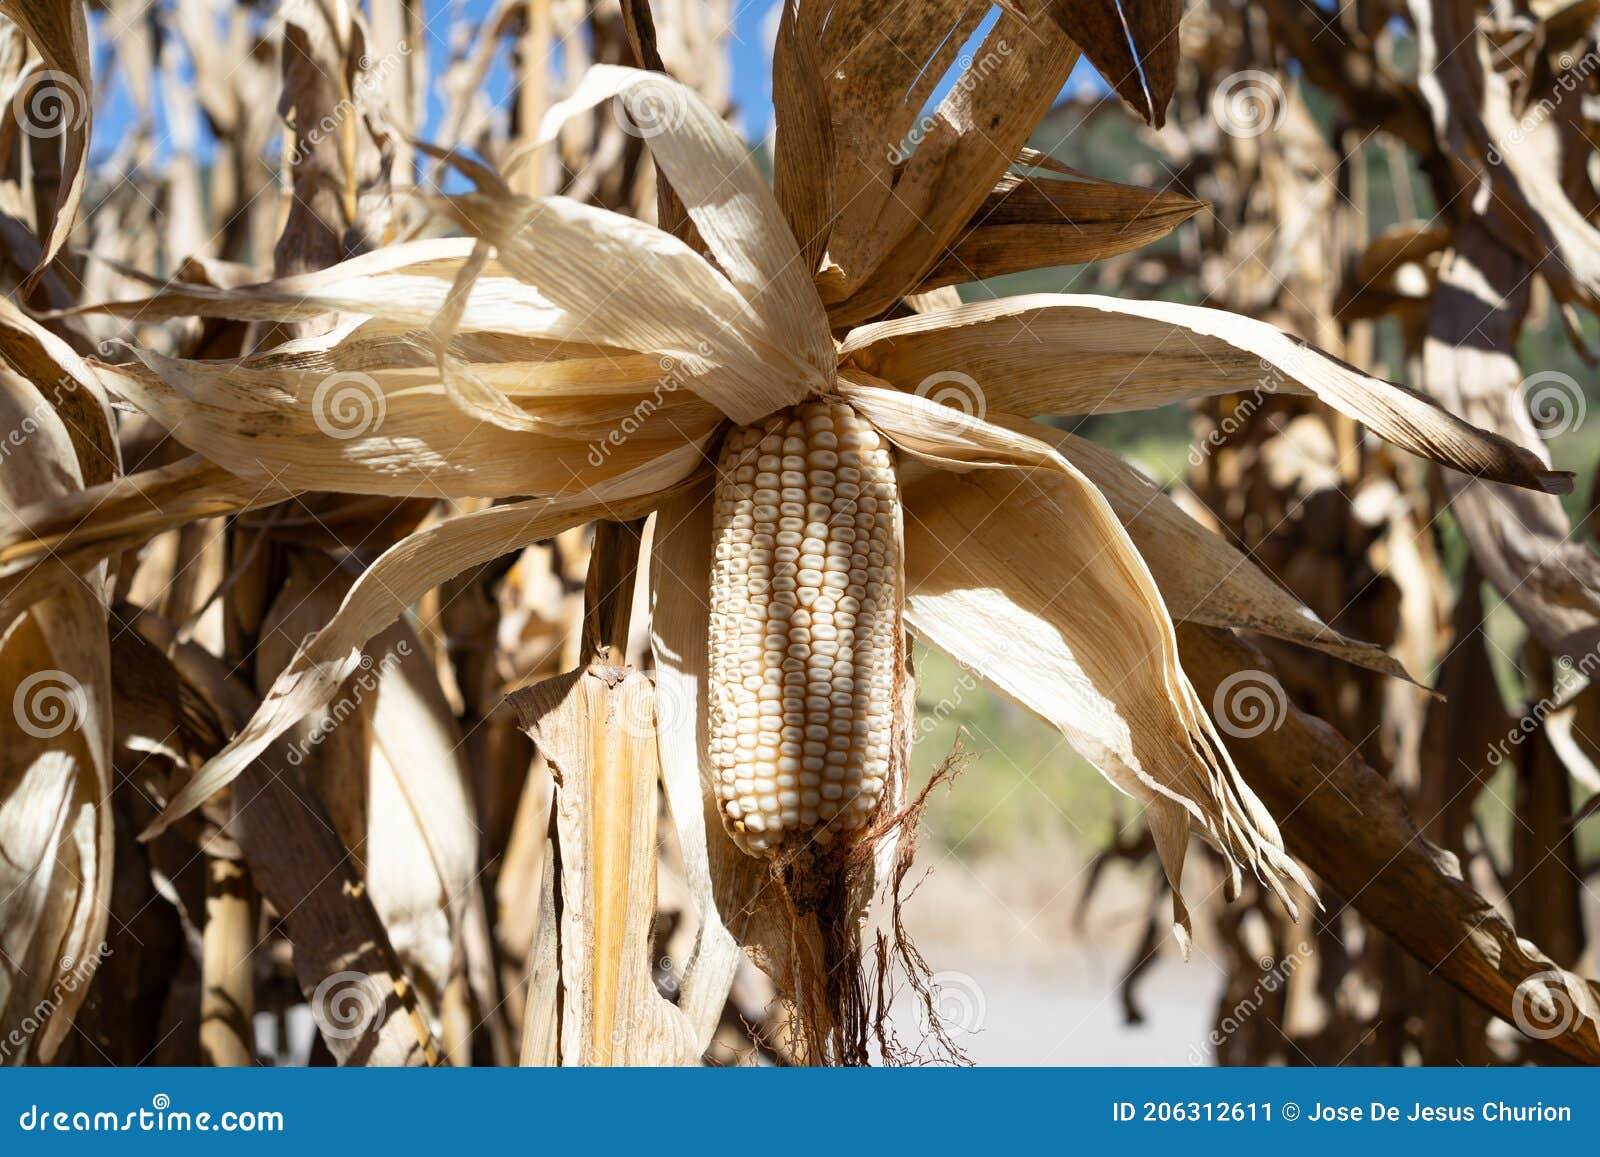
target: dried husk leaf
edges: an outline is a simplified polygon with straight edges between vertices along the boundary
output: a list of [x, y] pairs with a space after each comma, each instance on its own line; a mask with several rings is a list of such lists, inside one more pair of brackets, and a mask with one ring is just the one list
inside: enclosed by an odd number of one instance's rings
[[[9, 1061], [49, 1061], [66, 1037], [105, 946], [112, 864], [110, 662], [102, 566], [65, 577], [53, 590], [0, 627], [0, 692], [10, 710], [0, 754], [0, 958], [0, 1036], [12, 1044]], [[0, 473], [0, 498], [10, 508], [82, 487], [72, 440], [49, 402], [33, 384], [10, 371], [0, 370], [0, 427], [31, 434], [13, 450], [10, 468]]]
[[773, 108], [775, 125], [773, 194], [800, 249], [802, 267], [808, 275], [816, 272], [828, 247], [835, 211], [833, 178], [838, 155], [830, 107], [828, 85], [820, 57], [819, 28], [824, 14], [822, 5], [785, 0], [773, 53]]
[[581, 337], [591, 342], [669, 356], [693, 374], [688, 386], [737, 421], [749, 421], [797, 401], [822, 382], [818, 371], [784, 349], [781, 335], [749, 306], [731, 282], [683, 242], [642, 222], [559, 198], [532, 200], [487, 187], [451, 200], [466, 226], [495, 245], [504, 267], [581, 320]]
[[[776, 199], [752, 162], [745, 143], [724, 119], [711, 110], [694, 90], [662, 74], [598, 64], [585, 74], [572, 95], [549, 110], [540, 128], [538, 144], [549, 143], [572, 117], [614, 97], [641, 131], [644, 142], [681, 201], [718, 266], [773, 337], [779, 349], [802, 360], [811, 384], [826, 381], [833, 369], [834, 351], [827, 320]], [[737, 421], [751, 420], [729, 412]]]
[[[582, 418], [564, 437], [507, 428], [468, 413], [446, 392], [436, 365], [373, 367], [369, 370], [270, 368], [226, 362], [183, 361], [140, 350], [145, 367], [100, 367], [107, 386], [168, 428], [175, 437], [241, 478], [293, 490], [321, 490], [401, 496], [466, 497], [569, 493], [589, 483], [612, 480], [683, 445], [686, 439], [707, 437], [720, 418], [711, 407], [696, 403], [689, 392], [668, 396], [656, 386], [604, 403], [556, 403]], [[642, 416], [629, 424], [630, 435], [598, 450], [596, 445], [643, 405]], [[645, 405], [656, 392], [664, 394], [660, 406]]]
[[1400, 447], [1463, 472], [1537, 490], [1560, 493], [1570, 489], [1570, 474], [1551, 470], [1538, 456], [1493, 433], [1477, 430], [1410, 389], [1365, 374], [1260, 321], [1219, 310], [1162, 302], [1142, 302], [1095, 296], [1039, 294], [969, 305], [943, 313], [921, 314], [858, 328], [841, 345], [841, 359], [911, 392], [963, 374], [976, 407], [1027, 416], [1116, 412], [1230, 392], [1311, 394]]
[[1326, 625], [1296, 597], [1258, 567], [1254, 561], [1188, 515], [1149, 478], [1114, 453], [1090, 441], [1042, 424], [995, 414], [993, 421], [1050, 443], [1094, 484], [1116, 513], [1149, 568], [1174, 619], [1220, 627], [1254, 631], [1314, 649], [1382, 674], [1412, 681], [1400, 662], [1377, 646], [1348, 637]]
[[686, 479], [699, 464], [699, 451], [692, 446], [573, 497], [522, 501], [463, 515], [411, 535], [386, 551], [354, 584], [334, 618], [302, 650], [275, 683], [250, 723], [171, 800], [144, 835], [149, 839], [235, 779], [256, 755], [308, 712], [329, 701], [339, 685], [358, 666], [361, 647], [429, 589], [458, 574], [582, 522], [641, 514], [652, 507], [656, 496]]
[[87, 185], [87, 164], [93, 112], [93, 82], [86, 12], [81, 0], [0, 0], [0, 14], [15, 22], [41, 55], [47, 72], [23, 80], [24, 85], [37, 84], [31, 89], [24, 87], [14, 95], [24, 103], [42, 98], [60, 102], [51, 116], [59, 115], [64, 137], [63, 167], [67, 175], [58, 192], [54, 221], [39, 262], [29, 280], [35, 280], [62, 249], [76, 221], [77, 212]]
[[[870, 0], [849, 0], [831, 5], [819, 29], [807, 15], [821, 5], [805, 4], [795, 28], [796, 34], [814, 34], [824, 93], [823, 109], [800, 110], [791, 103], [805, 94], [777, 84], [775, 49], [774, 115], [779, 135], [774, 147], [777, 156], [794, 150], [784, 139], [789, 122], [826, 114], [835, 144], [832, 154], [818, 159], [827, 166], [794, 175], [807, 191], [780, 190], [781, 205], [805, 195], [831, 207], [826, 252], [845, 296], [860, 286], [879, 264], [889, 241], [878, 224], [893, 193], [906, 141], [928, 101], [984, 15], [987, 5], [974, 0], [924, 0], [913, 20], [885, 22], [880, 5]], [[809, 246], [813, 238], [795, 232], [800, 241]]]
[[[1055, 726], [1120, 789], [1143, 802], [1159, 797], [1181, 806], [1236, 867], [1247, 867], [1294, 907], [1279, 877], [1310, 887], [1282, 850], [1272, 818], [1242, 783], [1180, 667], [1170, 617], [1149, 571], [1107, 502], [1077, 468], [1039, 440], [930, 404], [915, 422], [949, 421], [951, 428], [935, 434], [954, 445], [958, 432], [972, 447], [989, 449], [989, 467], [909, 479], [905, 488], [908, 627]], [[902, 447], [908, 435], [929, 433], [901, 422], [890, 392], [857, 385], [842, 392]], [[1012, 469], [1029, 455], [1035, 464]]]
[[1080, 47], [1100, 73], [1143, 120], [1160, 129], [1177, 81], [1179, 61], [1179, 27], [1184, 11], [1183, 0], [1048, 0], [1049, 14]]
[[[657, 510], [650, 557], [651, 641], [657, 698], [656, 725], [663, 784], [669, 815], [678, 837], [685, 875], [698, 926], [693, 952], [685, 965], [679, 999], [702, 1053], [711, 1043], [742, 956], [740, 942], [748, 939], [755, 913], [745, 908], [751, 896], [759, 896], [767, 878], [756, 863], [738, 851], [724, 831], [711, 780], [705, 717], [709, 583], [712, 565], [711, 488], [708, 483], [662, 503]], [[782, 922], [772, 895], [759, 915], [776, 922], [768, 933], [775, 936]], [[733, 890], [721, 882], [732, 876], [739, 884]]]
[[1013, 173], [1005, 174], [974, 215], [970, 226], [955, 239], [937, 265], [921, 280], [919, 291], [1045, 267], [1085, 263], [1121, 254], [1162, 238], [1204, 208], [1204, 204], [1175, 191], [1140, 188], [1057, 167], [1076, 179], [1064, 180]]
[[[913, 152], [891, 179], [882, 181], [865, 204], [880, 201], [876, 213], [857, 222], [841, 216], [830, 241], [831, 264], [817, 278], [818, 290], [836, 329], [878, 316], [916, 288], [975, 214], [1023, 147], [1072, 71], [1079, 53], [1051, 22], [1003, 9], [992, 29], [972, 54], [972, 63], [923, 126]], [[854, 223], [862, 231], [852, 238], [846, 231]], [[887, 142], [899, 154], [902, 140]], [[845, 204], [843, 192], [835, 191], [836, 203]], [[844, 246], [853, 241], [853, 254]]]

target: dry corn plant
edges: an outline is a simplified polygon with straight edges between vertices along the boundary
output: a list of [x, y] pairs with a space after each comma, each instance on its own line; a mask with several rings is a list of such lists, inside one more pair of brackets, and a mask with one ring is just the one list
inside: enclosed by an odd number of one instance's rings
[[[1245, 393], [1219, 397], [1196, 409], [1200, 420], [1185, 500], [1334, 627], [1380, 645], [1439, 694], [1261, 641], [1265, 659], [1251, 680], [1216, 684], [1236, 708], [1229, 733], [1249, 731], [1240, 761], [1249, 777], [1252, 747], [1268, 758], [1321, 750], [1327, 759], [1356, 759], [1388, 781], [1383, 798], [1403, 798], [1428, 844], [1416, 842], [1466, 886], [1434, 894], [1439, 906], [1479, 911], [1482, 957], [1470, 963], [1471, 983], [1447, 975], [1480, 949], [1462, 930], [1454, 947], [1415, 924], [1420, 905], [1375, 896], [1367, 857], [1322, 860], [1287, 830], [1289, 847], [1320, 873], [1325, 906], [1308, 928], [1294, 929], [1269, 902], [1217, 911], [1228, 981], [1211, 1041], [1219, 1060], [1242, 1063], [1476, 1063], [1554, 1057], [1550, 1041], [1594, 1016], [1592, 988], [1570, 969], [1592, 971], [1582, 901], [1593, 866], [1581, 863], [1578, 826], [1593, 812], [1588, 712], [1593, 646], [1580, 611], [1593, 598], [1590, 548], [1575, 541], [1561, 504], [1504, 495], [1495, 485], [1463, 487], [1449, 472], [1430, 474], [1279, 390], [1270, 374]], [[1533, 23], [1500, 23], [1463, 5], [1343, 8], [1333, 20], [1310, 4], [1214, 5], [1190, 10], [1172, 125], [1151, 138], [1171, 187], [1206, 197], [1195, 243], [1163, 275], [1185, 275], [1197, 297], [1265, 318], [1365, 366], [1422, 382], [1451, 406], [1475, 397], [1480, 421], [1549, 459], [1543, 440], [1581, 425], [1585, 396], [1574, 377], [1511, 353], [1518, 331], [1552, 327], [1538, 315], [1542, 289], [1587, 358], [1574, 307], [1585, 303], [1563, 286], [1567, 254], [1584, 253], [1596, 237], [1574, 206], [1593, 204], [1582, 161], [1592, 145], [1584, 134], [1556, 130], [1592, 81], [1594, 31], [1572, 10]], [[1482, 584], [1488, 580], [1525, 622], [1519, 705], [1507, 706], [1495, 684]], [[1526, 256], [1514, 275], [1498, 276], [1489, 290], [1456, 257], [1464, 237], [1484, 241], [1479, 220], [1486, 204], [1497, 234]], [[1510, 914], [1524, 958], [1509, 1008], [1483, 999], [1482, 978], [1504, 971]], [[1297, 709], [1328, 720], [1354, 745], [1308, 742]], [[1445, 46], [1410, 69], [1419, 31], [1467, 46], [1459, 61]], [[1430, 103], [1441, 122], [1486, 134], [1473, 149], [1429, 127]], [[1541, 204], [1525, 204], [1502, 186], [1519, 167]], [[1529, 177], [1531, 166], [1564, 156], [1564, 176]], [[1467, 540], [1464, 563], [1445, 563], [1458, 524]], [[1324, 792], [1333, 824], [1339, 811], [1354, 837], [1362, 824]], [[1493, 1025], [1483, 1005], [1507, 1017], [1524, 1035]], [[1482, 317], [1465, 303], [1506, 303]], [[1148, 963], [1149, 934], [1130, 984]]]
[[[897, 975], [927, 997], [921, 957], [899, 928], [868, 928], [868, 904], [906, 876], [920, 799], [906, 773], [914, 703], [907, 633], [946, 653], [1052, 725], [1144, 810], [1184, 944], [1191, 924], [1180, 887], [1191, 832], [1222, 856], [1231, 893], [1264, 888], [1291, 914], [1317, 904], [1272, 815], [1293, 813], [1295, 851], [1337, 889], [1365, 868], [1370, 918], [1387, 928], [1412, 892], [1451, 898], [1401, 942], [1481, 1002], [1507, 1015], [1535, 951], [1507, 947], [1445, 865], [1413, 841], [1403, 809], [1312, 715], [1265, 743], [1227, 740], [1206, 711], [1220, 682], [1261, 664], [1242, 630], [1398, 677], [1393, 656], [1338, 632], [1114, 454], [1038, 419], [1139, 409], [1246, 390], [1261, 377], [1481, 486], [1540, 496], [1571, 485], [1537, 453], [1249, 316], [1196, 306], [1055, 293], [961, 305], [955, 284], [1116, 255], [1167, 233], [1200, 206], [1062, 167], [1027, 143], [1084, 53], [1144, 119], [1159, 124], [1177, 79], [1176, 5], [1046, 4], [933, 0], [911, 22], [884, 22], [874, 3], [785, 4], [772, 68], [776, 130], [771, 185], [712, 100], [673, 78], [719, 42], [687, 15], [657, 28], [645, 3], [629, 0], [558, 101], [540, 94], [568, 5], [507, 5], [467, 38], [480, 77], [486, 46], [513, 38], [523, 71], [509, 130], [498, 137], [466, 93], [439, 146], [416, 133], [417, 71], [370, 84], [369, 28], [402, 45], [412, 8], [283, 2], [273, 28], [285, 147], [263, 188], [282, 195], [271, 238], [241, 265], [116, 266], [146, 288], [110, 299], [45, 289], [74, 260], [91, 124], [85, 115], [56, 142], [60, 180], [36, 163], [8, 169], [41, 240], [0, 320], [11, 453], [0, 542], [1, 689], [16, 706], [0, 786], [5, 906], [0, 1028], [22, 1033], [19, 1060], [119, 1049], [128, 1020], [143, 1016], [214, 1063], [248, 1063], [250, 1011], [310, 1003], [325, 1058], [345, 1064], [677, 1064], [707, 1055], [748, 958], [772, 980], [778, 997], [756, 1042], [783, 1061], [850, 1064], [903, 1057], [884, 1018]], [[569, 580], [573, 531], [594, 523], [577, 638], [559, 672], [515, 661], [497, 603], [550, 542]], [[85, 12], [78, 0], [0, 3], [60, 90], [92, 91]], [[154, 971], [107, 920], [156, 899], [180, 981]], [[560, 638], [577, 593], [561, 580], [540, 613]], [[1552, 1041], [1573, 1056], [1600, 1055], [1592, 1019]], [[1327, 776], [1365, 808], [1362, 833], [1319, 789]], [[640, 202], [642, 149], [654, 161], [654, 209]], [[537, 760], [504, 733], [509, 710], [531, 738]], [[148, 463], [125, 452], [154, 441], [171, 452]], [[683, 944], [661, 968], [660, 936]]]

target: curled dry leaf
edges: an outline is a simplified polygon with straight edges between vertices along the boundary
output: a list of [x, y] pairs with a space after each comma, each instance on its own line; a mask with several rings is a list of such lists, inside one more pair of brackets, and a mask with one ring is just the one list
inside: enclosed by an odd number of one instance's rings
[[17, 23], [42, 58], [45, 68], [25, 74], [18, 90], [7, 97], [8, 102], [39, 121], [39, 131], [59, 133], [63, 136], [65, 180], [60, 187], [51, 231], [31, 280], [37, 278], [61, 250], [74, 226], [88, 180], [87, 160], [93, 113], [93, 83], [86, 11], [82, 0], [0, 0], [0, 14]]
[[1571, 476], [1496, 434], [1479, 430], [1405, 387], [1374, 378], [1262, 322], [1219, 310], [1162, 302], [1141, 302], [1085, 295], [1028, 295], [879, 323], [856, 330], [842, 343], [841, 356], [872, 374], [910, 390], [959, 374], [974, 385], [978, 405], [1025, 416], [1117, 412], [1227, 392], [1308, 393], [1363, 423], [1387, 441], [1465, 473], [1559, 494], [1571, 489]]
[[[0, 996], [0, 1030], [13, 1047], [9, 1059], [49, 1061], [64, 1040], [103, 953], [111, 883], [111, 681], [103, 566], [68, 575], [0, 628], [0, 696], [10, 717], [0, 756]], [[29, 380], [0, 368], [0, 429], [29, 432], [0, 476], [0, 497], [9, 508], [82, 489], [82, 477], [69, 432], [48, 399]]]

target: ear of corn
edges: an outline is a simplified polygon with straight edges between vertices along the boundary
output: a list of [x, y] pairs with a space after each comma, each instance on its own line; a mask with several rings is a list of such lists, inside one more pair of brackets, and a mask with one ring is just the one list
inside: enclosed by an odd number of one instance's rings
[[874, 428], [843, 403], [817, 401], [777, 412], [761, 422], [731, 431], [721, 453], [715, 497], [710, 626], [710, 747], [719, 804], [729, 833], [749, 853], [769, 856], [814, 842], [824, 847], [861, 829], [878, 806], [890, 770], [890, 740], [902, 643], [900, 612], [903, 577], [898, 485], [888, 445]]

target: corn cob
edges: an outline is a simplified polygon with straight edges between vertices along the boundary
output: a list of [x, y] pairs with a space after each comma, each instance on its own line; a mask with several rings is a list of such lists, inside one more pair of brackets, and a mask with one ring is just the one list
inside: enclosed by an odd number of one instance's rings
[[812, 842], [825, 846], [860, 829], [876, 809], [888, 778], [898, 673], [903, 663], [900, 611], [903, 582], [899, 493], [889, 447], [874, 428], [844, 404], [814, 400], [729, 433], [721, 453], [715, 494], [709, 647], [710, 691], [710, 751], [720, 809], [732, 838], [750, 854], [771, 855]]

